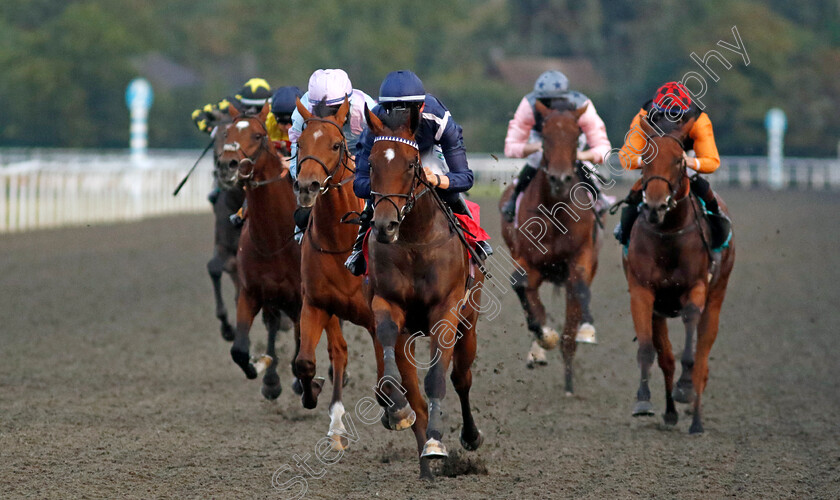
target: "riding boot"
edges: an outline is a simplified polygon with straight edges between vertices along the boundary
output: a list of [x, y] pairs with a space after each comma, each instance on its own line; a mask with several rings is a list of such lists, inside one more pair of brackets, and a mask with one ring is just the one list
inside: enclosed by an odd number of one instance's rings
[[595, 170], [590, 168], [588, 165], [580, 161], [576, 162], [576, 172], [579, 180], [591, 188], [590, 192], [593, 196], [595, 204], [596, 215], [600, 217], [608, 210], [610, 204], [605, 202], [598, 184], [595, 180], [597, 175]]
[[537, 173], [537, 169], [527, 164], [522, 169], [519, 174], [517, 183], [514, 186], [514, 190], [509, 200], [502, 206], [501, 213], [506, 222], [513, 222], [516, 210], [516, 201], [519, 195], [525, 190]]
[[711, 246], [713, 250], [717, 250], [727, 242], [729, 238], [731, 230], [731, 221], [727, 215], [721, 212], [718, 201], [708, 181], [698, 175], [691, 177], [691, 190], [698, 198], [702, 200], [705, 207], [706, 217], [710, 224], [711, 236]]
[[371, 202], [367, 202], [364, 209], [361, 214], [359, 219], [361, 223], [359, 230], [350, 255], [346, 260], [344, 266], [355, 276], [360, 276], [366, 272], [366, 264], [363, 252], [363, 245], [365, 237], [370, 227], [373, 216], [373, 210]]
[[[474, 220], [474, 217], [470, 211], [462, 195], [459, 195], [456, 201], [448, 204], [454, 213], [467, 216]], [[486, 241], [476, 241], [476, 248], [478, 256], [483, 262], [488, 257], [493, 254], [492, 246]]]
[[620, 222], [614, 231], [614, 235], [621, 245], [628, 246], [632, 227], [639, 214], [639, 206], [642, 201], [642, 190], [631, 190], [625, 199], [626, 205], [622, 210]]
[[294, 238], [300, 244], [305, 231], [308, 225], [310, 216], [312, 209], [311, 207], [298, 207], [295, 211], [293, 215], [296, 227]]
[[234, 213], [229, 216], [230, 223], [237, 228], [241, 228], [244, 224], [245, 219], [247, 218], [247, 200], [244, 200], [243, 205]]

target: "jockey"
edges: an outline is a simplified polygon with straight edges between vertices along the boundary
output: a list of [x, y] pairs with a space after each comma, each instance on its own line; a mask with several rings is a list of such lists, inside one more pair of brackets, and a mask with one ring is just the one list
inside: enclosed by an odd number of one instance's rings
[[[715, 217], [709, 217], [712, 233], [712, 249], [719, 249], [729, 238], [731, 223], [727, 216], [720, 211], [719, 205], [708, 181], [699, 176], [700, 173], [711, 174], [720, 166], [720, 160], [710, 119], [692, 100], [688, 90], [680, 82], [669, 82], [660, 87], [652, 100], [647, 102], [633, 119], [626, 140], [619, 153], [619, 157], [623, 168], [630, 170], [641, 169], [643, 160], [641, 154], [646, 148], [646, 134], [642, 131], [640, 123], [643, 118], [654, 124], [661, 125], [660, 129], [672, 123], [678, 125], [697, 118], [684, 143], [683, 157], [688, 167], [699, 174], [690, 178], [691, 191], [704, 202], [706, 210]], [[620, 221], [614, 232], [615, 236], [622, 245], [628, 245], [633, 224], [638, 216], [640, 207], [643, 201], [641, 180], [637, 180], [625, 200], [627, 205], [623, 208]], [[693, 149], [696, 157], [689, 157], [686, 152]]]
[[[452, 209], [454, 213], [471, 215], [461, 194], [472, 187], [474, 178], [467, 162], [461, 127], [452, 119], [448, 110], [435, 96], [426, 93], [421, 80], [411, 71], [403, 70], [389, 73], [381, 84], [379, 95], [380, 104], [370, 110], [380, 118], [398, 110], [413, 109], [422, 116], [414, 138], [418, 144], [426, 180], [436, 187], [440, 196]], [[374, 136], [368, 129], [362, 136], [357, 146], [356, 176], [354, 182], [354, 191], [359, 198], [370, 200], [371, 193], [369, 155], [374, 142]], [[344, 265], [356, 276], [363, 274], [366, 266], [362, 252], [363, 241], [370, 224], [373, 210], [369, 201], [361, 218], [362, 224], [351, 254]], [[477, 243], [479, 253], [484, 258], [492, 254], [492, 249], [486, 241], [481, 241]]]
[[[517, 198], [527, 187], [536, 174], [542, 158], [542, 124], [543, 118], [535, 109], [536, 102], [540, 100], [547, 108], [576, 110], [586, 106], [586, 110], [579, 119], [579, 124], [586, 141], [579, 140], [581, 147], [588, 144], [588, 149], [578, 151], [576, 160], [600, 164], [611, 149], [604, 122], [600, 117], [590, 99], [582, 93], [569, 90], [568, 78], [561, 71], [551, 70], [545, 72], [536, 80], [533, 91], [523, 97], [508, 125], [504, 151], [505, 155], [512, 158], [526, 158], [526, 163], [520, 172], [511, 197], [501, 209], [503, 217], [510, 223], [514, 220]], [[598, 192], [598, 188], [591, 176], [579, 171], [579, 178]], [[600, 213], [609, 206], [599, 195], [596, 199], [596, 211]]]
[[277, 150], [282, 156], [291, 156], [291, 142], [289, 136], [289, 131], [292, 126], [292, 115], [296, 108], [296, 101], [302, 94], [299, 88], [295, 86], [279, 87], [274, 93], [271, 100], [271, 113], [267, 116], [266, 125], [270, 138], [274, 143]]
[[[307, 110], [312, 111], [315, 105], [321, 105], [325, 107], [324, 114], [329, 115], [334, 115], [347, 97], [349, 101], [350, 109], [343, 130], [344, 136], [347, 143], [348, 151], [354, 151], [357, 143], [367, 125], [364, 114], [365, 106], [372, 108], [375, 104], [375, 100], [361, 90], [354, 89], [346, 72], [340, 69], [318, 69], [311, 75], [308, 85], [308, 90], [300, 99], [302, 104]], [[290, 169], [292, 177], [296, 179], [297, 173], [296, 167], [297, 161], [297, 141], [303, 131], [304, 119], [295, 106], [292, 116], [292, 125], [288, 132], [292, 145], [292, 156], [290, 162]], [[295, 238], [300, 242], [312, 209], [299, 207], [295, 212], [294, 217], [298, 229]]]

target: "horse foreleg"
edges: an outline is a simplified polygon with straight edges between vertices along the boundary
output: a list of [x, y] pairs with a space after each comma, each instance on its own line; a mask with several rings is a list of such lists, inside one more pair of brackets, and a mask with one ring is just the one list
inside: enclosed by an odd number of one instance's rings
[[531, 267], [522, 258], [518, 262], [522, 268], [526, 270], [526, 274], [516, 272], [512, 273], [513, 287], [520, 302], [526, 317], [527, 327], [531, 333], [537, 348], [532, 345], [532, 349], [528, 356], [528, 367], [532, 368], [534, 363], [544, 365], [545, 361], [544, 352], [540, 349], [553, 349], [559, 340], [559, 336], [553, 329], [544, 328], [546, 317], [545, 309], [539, 297], [539, 287], [542, 282], [542, 276], [537, 270]]
[[429, 457], [424, 457], [423, 452], [426, 440], [429, 415], [425, 400], [420, 390], [417, 369], [411, 360], [415, 359], [415, 342], [407, 342], [409, 336], [402, 334], [398, 337], [396, 349], [398, 353], [407, 353], [406, 357], [402, 355], [397, 357], [397, 363], [406, 392], [406, 396], [416, 416], [412, 429], [415, 437], [420, 463], [420, 479], [433, 479], [433, 474], [430, 466]]
[[650, 398], [650, 392], [649, 385], [650, 369], [654, 361], [655, 351], [652, 339], [652, 324], [654, 295], [652, 291], [636, 283], [632, 278], [629, 289], [631, 297], [631, 310], [634, 326], [639, 344], [637, 358], [641, 372], [640, 386], [637, 392], [637, 400], [634, 406], [633, 416], [650, 416], [654, 415]]
[[719, 318], [725, 290], [712, 294], [700, 319], [698, 327], [696, 362], [692, 373], [692, 377], [696, 396], [694, 403], [692, 423], [689, 430], [691, 434], [703, 433], [701, 400], [708, 378], [708, 364], [710, 351], [718, 333], [719, 327]]
[[585, 283], [577, 281], [567, 283], [566, 298], [566, 314], [561, 343], [564, 364], [565, 380], [565, 394], [570, 397], [573, 393], [573, 361], [577, 345], [576, 336], [582, 313], [582, 308], [579, 295], [575, 292], [582, 284], [585, 288]]
[[695, 391], [692, 381], [692, 373], [695, 360], [695, 348], [694, 341], [698, 323], [705, 303], [705, 296], [706, 292], [705, 283], [701, 283], [690, 290], [684, 307], [681, 313], [685, 328], [685, 342], [681, 359], [682, 371], [673, 393], [674, 400], [681, 403], [693, 403], [695, 395]]
[[343, 450], [348, 446], [349, 442], [345, 436], [346, 430], [341, 418], [345, 411], [342, 401], [342, 389], [344, 385], [348, 355], [346, 342], [343, 336], [341, 325], [337, 316], [331, 316], [326, 326], [328, 349], [331, 365], [333, 389], [332, 399], [329, 407], [330, 425], [328, 436], [332, 438], [332, 446], [334, 450]]
[[306, 297], [304, 299], [300, 319], [300, 348], [295, 360], [295, 373], [299, 380], [302, 388], [301, 400], [304, 407], [311, 410], [317, 406], [317, 400], [323, 385], [323, 378], [315, 379], [316, 365], [315, 352], [323, 331], [327, 326], [331, 318], [324, 310], [312, 306]]
[[262, 395], [267, 399], [272, 400], [276, 399], [281, 394], [282, 390], [279, 376], [277, 372], [277, 359], [275, 345], [280, 322], [280, 311], [275, 308], [265, 308], [263, 312], [263, 320], [268, 332], [268, 341], [266, 355], [270, 357], [271, 361], [263, 377], [263, 384], [261, 390]]
[[383, 422], [390, 430], [403, 430], [409, 428], [415, 421], [416, 415], [410, 406], [405, 396], [407, 391], [403, 386], [396, 360], [396, 346], [399, 335], [405, 324], [404, 312], [398, 307], [378, 296], [374, 296], [371, 305], [376, 327], [376, 335], [383, 350], [384, 372], [374, 389], [379, 400], [385, 403], [386, 411]]
[[678, 421], [678, 415], [675, 408], [674, 400], [672, 396], [673, 380], [675, 368], [675, 359], [670, 341], [668, 337], [668, 331], [666, 319], [664, 317], [654, 316], [652, 321], [653, 337], [653, 343], [656, 350], [658, 363], [663, 373], [665, 383], [666, 401], [666, 411], [663, 416], [664, 422], [668, 425], [675, 425]]
[[250, 362], [250, 347], [249, 332], [254, 319], [260, 308], [259, 302], [246, 291], [243, 290], [240, 294], [237, 303], [237, 317], [236, 332], [233, 344], [230, 351], [233, 360], [243, 371], [248, 379], [253, 379], [257, 377], [258, 373], [257, 368]]
[[573, 294], [580, 309], [580, 315], [578, 320], [574, 325], [576, 329], [576, 341], [584, 343], [597, 343], [595, 335], [594, 319], [590, 310], [591, 292], [590, 286], [593, 280], [597, 266], [597, 256], [594, 244], [585, 248], [576, 258], [570, 269], [570, 277], [566, 286], [568, 294]]
[[221, 279], [224, 268], [224, 264], [221, 258], [216, 254], [207, 262], [207, 271], [210, 276], [213, 287], [215, 300], [215, 314], [220, 323], [220, 332], [223, 339], [227, 341], [232, 341], [235, 336], [234, 328], [230, 324], [228, 320], [226, 307], [223, 300]]

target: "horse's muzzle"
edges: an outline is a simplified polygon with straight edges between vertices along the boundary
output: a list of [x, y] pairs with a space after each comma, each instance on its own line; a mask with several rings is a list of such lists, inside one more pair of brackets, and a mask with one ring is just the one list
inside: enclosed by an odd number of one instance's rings
[[320, 191], [321, 187], [320, 182], [316, 181], [307, 182], [307, 181], [302, 182], [301, 182], [300, 178], [293, 183], [293, 189], [296, 195], [298, 204], [301, 207], [308, 208], [313, 206]]
[[398, 238], [400, 224], [395, 219], [390, 221], [375, 221], [373, 225], [373, 232], [376, 238], [376, 241], [380, 243], [389, 244], [396, 242]]
[[559, 175], [548, 174], [548, 178], [549, 186], [552, 192], [552, 194], [557, 195], [562, 194], [566, 190], [571, 187], [574, 177], [571, 173], [568, 173]]

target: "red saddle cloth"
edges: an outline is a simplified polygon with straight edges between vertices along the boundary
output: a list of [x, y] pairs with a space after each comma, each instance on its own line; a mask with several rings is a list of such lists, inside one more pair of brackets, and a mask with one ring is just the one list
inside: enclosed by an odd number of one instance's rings
[[[478, 204], [468, 200], [465, 201], [469, 210], [473, 215], [474, 219], [467, 215], [458, 214], [454, 214], [458, 220], [463, 230], [466, 241], [475, 249], [477, 241], [485, 241], [491, 239], [489, 235], [480, 225], [480, 207]], [[369, 262], [369, 255], [368, 242], [371, 232], [368, 228], [363, 244], [363, 254], [366, 264]], [[366, 270], [365, 275], [368, 275]]]

